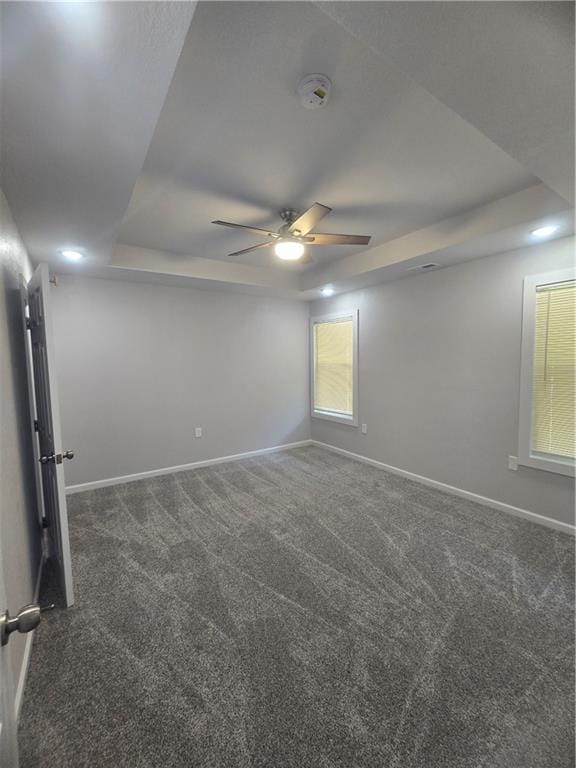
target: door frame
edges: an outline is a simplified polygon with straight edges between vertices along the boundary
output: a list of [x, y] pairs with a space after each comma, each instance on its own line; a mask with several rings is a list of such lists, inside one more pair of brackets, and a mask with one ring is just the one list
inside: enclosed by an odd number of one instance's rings
[[[55, 368], [55, 355], [50, 292], [51, 286], [49, 268], [45, 262], [36, 268], [27, 286], [27, 303], [30, 322], [25, 321], [32, 353], [35, 408], [39, 423], [39, 432], [33, 436], [38, 448], [40, 458], [44, 447], [42, 443], [43, 427], [41, 414], [46, 413], [46, 419], [52, 460], [45, 463], [35, 462], [40, 469], [41, 485], [44, 507], [44, 516], [50, 550], [47, 555], [56, 557], [62, 592], [67, 607], [72, 607], [74, 600], [72, 570], [63, 461], [63, 454], [57, 379]], [[39, 325], [34, 325], [36, 312], [39, 316]], [[39, 335], [35, 338], [35, 332], [38, 328]], [[31, 426], [36, 431], [34, 421]], [[49, 509], [48, 498], [52, 503]]]
[[[17, 734], [17, 723], [15, 707], [16, 693], [13, 677], [11, 655], [9, 651], [9, 644], [0, 647], [0, 765], [4, 768], [18, 768], [19, 764]], [[8, 606], [2, 559], [2, 552], [0, 547], [0, 611], [8, 610]]]

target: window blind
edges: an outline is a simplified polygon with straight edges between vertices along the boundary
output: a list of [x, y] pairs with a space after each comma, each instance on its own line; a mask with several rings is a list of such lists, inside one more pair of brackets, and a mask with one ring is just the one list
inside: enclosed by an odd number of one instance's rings
[[352, 318], [345, 318], [332, 321], [314, 323], [314, 410], [329, 412], [351, 416], [353, 412], [354, 323]]
[[532, 411], [532, 451], [570, 458], [575, 457], [575, 366], [576, 362], [575, 345], [575, 316], [576, 281], [537, 286], [536, 297]]

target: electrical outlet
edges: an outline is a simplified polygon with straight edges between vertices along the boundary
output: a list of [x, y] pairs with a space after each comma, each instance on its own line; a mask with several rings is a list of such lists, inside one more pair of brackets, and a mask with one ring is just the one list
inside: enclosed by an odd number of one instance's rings
[[513, 456], [509, 456], [508, 459], [508, 469], [513, 471], [517, 471], [518, 469], [518, 461], [517, 457]]
[[196, 427], [195, 430], [195, 437], [197, 438], [201, 438], [202, 436], [202, 428], [200, 427]]
[[362, 434], [367, 434], [367, 424], [362, 424], [361, 426], [361, 430]]

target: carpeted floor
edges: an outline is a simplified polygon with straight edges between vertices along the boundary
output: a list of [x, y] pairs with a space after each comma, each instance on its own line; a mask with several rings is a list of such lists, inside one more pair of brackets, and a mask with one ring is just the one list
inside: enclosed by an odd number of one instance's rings
[[77, 604], [72, 610], [48, 613], [35, 638], [20, 730], [22, 768], [449, 768], [573, 768], [573, 539], [445, 494], [313, 446], [70, 496], [69, 507]]

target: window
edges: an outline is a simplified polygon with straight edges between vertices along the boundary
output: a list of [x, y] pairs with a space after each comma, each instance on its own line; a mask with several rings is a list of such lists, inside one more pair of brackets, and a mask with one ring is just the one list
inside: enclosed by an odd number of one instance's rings
[[357, 426], [357, 311], [315, 318], [311, 320], [312, 382], [312, 416]]
[[574, 475], [575, 439], [575, 391], [576, 337], [575, 330], [576, 274], [573, 269], [528, 277], [524, 282], [524, 298], [520, 418], [519, 463], [524, 465], [568, 475]]

